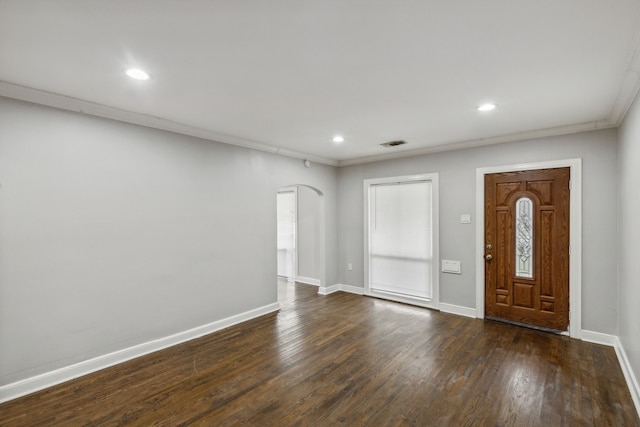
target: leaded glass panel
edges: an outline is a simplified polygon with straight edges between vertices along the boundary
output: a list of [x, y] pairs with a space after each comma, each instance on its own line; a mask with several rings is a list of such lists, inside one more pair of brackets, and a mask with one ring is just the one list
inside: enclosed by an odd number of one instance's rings
[[516, 203], [516, 224], [515, 241], [516, 255], [515, 253], [516, 276], [526, 278], [533, 278], [533, 204], [532, 200], [526, 197], [522, 197]]

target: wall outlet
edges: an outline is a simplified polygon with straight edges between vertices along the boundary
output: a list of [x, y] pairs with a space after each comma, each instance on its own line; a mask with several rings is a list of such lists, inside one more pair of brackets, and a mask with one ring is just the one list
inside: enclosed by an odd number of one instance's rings
[[348, 263], [347, 265], [347, 269], [348, 271], [352, 271], [353, 269], [352, 263]]

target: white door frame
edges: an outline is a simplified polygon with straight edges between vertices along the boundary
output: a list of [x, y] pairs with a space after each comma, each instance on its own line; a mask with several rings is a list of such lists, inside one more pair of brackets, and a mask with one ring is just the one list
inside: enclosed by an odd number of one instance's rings
[[484, 188], [484, 176], [488, 174], [515, 171], [522, 171], [540, 169], [570, 167], [570, 243], [569, 252], [570, 256], [569, 285], [570, 290], [569, 333], [571, 337], [580, 339], [582, 334], [581, 323], [582, 318], [581, 313], [582, 303], [581, 295], [582, 285], [581, 277], [582, 249], [582, 158], [569, 159], [511, 165], [476, 168], [476, 216], [477, 220], [476, 235], [476, 318], [484, 318], [485, 300], [485, 262], [484, 258], [485, 230], [484, 213], [485, 209]]
[[[439, 309], [439, 268], [440, 264], [439, 251], [439, 173], [426, 173], [421, 174], [369, 179], [363, 180], [364, 202], [364, 290], [364, 295], [384, 298], [391, 300], [424, 307]], [[369, 190], [372, 185], [380, 184], [410, 182], [414, 181], [431, 181], [432, 185], [431, 195], [432, 199], [432, 267], [431, 272], [432, 296], [431, 300], [427, 302], [417, 299], [395, 295], [382, 294], [371, 291], [369, 284], [370, 271], [369, 270], [369, 259], [370, 249], [369, 245], [370, 203], [370, 194]]]

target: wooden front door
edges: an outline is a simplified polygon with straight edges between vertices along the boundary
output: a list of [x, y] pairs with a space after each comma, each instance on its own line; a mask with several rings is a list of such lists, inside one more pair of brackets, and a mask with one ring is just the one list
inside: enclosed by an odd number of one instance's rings
[[489, 317], [563, 331], [568, 330], [569, 318], [569, 231], [570, 167], [538, 170], [509, 172], [485, 175], [485, 315]]

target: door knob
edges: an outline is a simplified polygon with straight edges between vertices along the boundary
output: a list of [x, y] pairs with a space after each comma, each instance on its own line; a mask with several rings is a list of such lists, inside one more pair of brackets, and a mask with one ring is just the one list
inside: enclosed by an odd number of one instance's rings
[[493, 255], [490, 254], [486, 255], [485, 259], [488, 261], [491, 261], [493, 257], [491, 256]]

